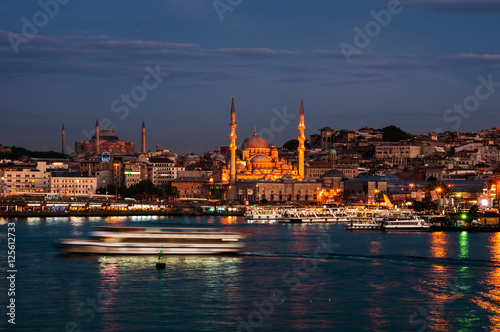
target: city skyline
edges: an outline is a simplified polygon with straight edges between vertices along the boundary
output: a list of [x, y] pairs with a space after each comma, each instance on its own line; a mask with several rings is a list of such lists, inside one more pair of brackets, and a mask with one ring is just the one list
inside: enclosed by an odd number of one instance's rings
[[233, 92], [238, 113], [238, 144], [253, 132], [254, 125], [260, 130], [270, 127], [270, 122], [281, 114], [290, 115], [274, 133], [270, 143], [278, 145], [296, 137], [300, 99], [303, 95], [307, 115], [305, 136], [317, 133], [319, 128], [330, 126], [336, 129], [354, 129], [368, 125], [377, 129], [393, 124], [410, 133], [417, 134], [435, 130], [478, 131], [496, 126], [494, 121], [500, 98], [500, 46], [496, 45], [500, 4], [494, 1], [461, 0], [365, 1], [334, 3], [239, 1], [167, 1], [150, 1], [147, 6], [138, 2], [84, 2], [46, 0], [39, 3], [18, 2], [1, 4], [0, 70], [5, 93], [1, 103], [0, 141], [7, 146], [21, 146], [34, 150], [60, 150], [61, 122], [65, 123], [67, 146], [88, 139], [84, 133], [93, 131], [93, 119], [98, 117], [109, 130], [114, 123], [118, 137], [137, 143], [141, 141], [141, 121], [145, 121], [148, 135], [147, 150], [154, 150], [156, 145], [181, 153], [191, 151], [198, 153], [229, 145], [227, 116]]

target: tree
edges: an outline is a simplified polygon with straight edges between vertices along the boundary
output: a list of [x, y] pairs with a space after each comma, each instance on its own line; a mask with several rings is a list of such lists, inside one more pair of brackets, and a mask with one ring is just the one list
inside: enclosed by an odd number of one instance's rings
[[475, 204], [471, 206], [469, 210], [469, 215], [472, 220], [477, 219], [479, 216], [479, 206], [476, 204]]
[[406, 140], [411, 138], [413, 137], [412, 135], [393, 125], [389, 125], [389, 126], [382, 128], [384, 129], [378, 130], [383, 132], [383, 139], [384, 141], [395, 142], [402, 140]]
[[165, 194], [165, 195], [170, 196], [176, 197], [179, 196], [180, 193], [177, 187], [171, 185], [164, 188]]
[[437, 211], [438, 207], [438, 205], [437, 203], [426, 199], [427, 200], [419, 201], [414, 201], [413, 204], [413, 208], [416, 212], [431, 211]]
[[152, 183], [151, 180], [143, 180], [125, 189], [122, 194], [125, 197], [141, 198], [142, 197], [153, 196], [157, 197], [163, 195], [163, 191]]
[[284, 149], [292, 151], [297, 151], [299, 145], [299, 141], [297, 139], [293, 139], [291, 140], [290, 140], [285, 143], [284, 142], [283, 149]]
[[32, 158], [38, 158], [59, 159], [65, 159], [69, 157], [64, 154], [58, 152], [52, 151], [31, 151], [21, 147], [13, 146], [9, 148], [13, 151], [11, 152], [6, 152], [0, 153], [0, 159], [10, 159], [17, 160], [23, 157]]

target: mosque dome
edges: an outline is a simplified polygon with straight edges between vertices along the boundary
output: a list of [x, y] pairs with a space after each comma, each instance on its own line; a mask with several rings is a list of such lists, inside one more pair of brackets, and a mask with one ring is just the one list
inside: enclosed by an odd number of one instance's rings
[[331, 149], [329, 152], [329, 154], [336, 154], [337, 153], [335, 149]]
[[326, 172], [322, 175], [322, 178], [330, 177], [331, 178], [335, 177], [339, 178], [343, 178], [344, 176], [344, 175], [341, 171], [333, 169]]
[[[99, 140], [116, 141], [120, 139], [114, 134], [114, 132], [108, 130], [104, 128], [104, 129], [99, 132]], [[95, 135], [93, 135], [91, 139], [94, 140], [96, 139]]]
[[236, 169], [238, 169], [242, 170], [246, 169], [244, 164], [239, 163], [236, 165]]
[[252, 163], [272, 163], [272, 161], [268, 156], [262, 155], [255, 155], [251, 160]]
[[257, 134], [256, 129], [254, 129], [254, 134], [251, 136], [247, 138], [242, 142], [241, 147], [242, 149], [249, 148], [269, 148], [269, 144], [266, 139], [265, 139]]
[[284, 164], [281, 164], [281, 169], [284, 170], [289, 170], [290, 169], [289, 165], [285, 164], [287, 163], [282, 163]]

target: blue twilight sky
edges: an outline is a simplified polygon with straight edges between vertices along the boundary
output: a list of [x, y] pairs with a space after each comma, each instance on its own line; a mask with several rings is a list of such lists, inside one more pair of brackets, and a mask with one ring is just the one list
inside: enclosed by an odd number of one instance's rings
[[307, 135], [318, 133], [318, 129], [328, 125], [336, 129], [355, 129], [368, 125], [375, 128], [393, 124], [415, 134], [437, 130], [478, 131], [500, 125], [500, 45], [500, 0], [405, 0], [400, 2], [373, 0], [215, 0], [56, 0], [27, 1], [0, 0], [0, 140], [4, 145], [43, 150], [60, 150], [60, 126], [65, 121], [67, 145], [73, 146], [75, 140], [85, 140], [93, 129], [96, 117], [101, 120], [101, 127], [115, 125], [117, 135], [122, 139], [135, 141], [139, 148], [142, 119], [146, 122], [148, 150], [157, 146], [186, 154], [189, 149], [197, 153], [228, 145], [228, 129], [231, 95], [235, 94], [238, 144], [253, 132], [254, 125], [271, 143], [279, 145], [296, 136], [300, 96], [304, 97]]

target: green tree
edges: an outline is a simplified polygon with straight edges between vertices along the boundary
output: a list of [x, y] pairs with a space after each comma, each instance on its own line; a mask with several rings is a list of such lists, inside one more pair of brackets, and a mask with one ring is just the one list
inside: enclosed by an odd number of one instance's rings
[[427, 199], [420, 202], [418, 201], [414, 201], [413, 204], [413, 209], [417, 212], [433, 212], [437, 211], [438, 207], [437, 203]]
[[293, 139], [284, 143], [283, 148], [284, 149], [292, 151], [297, 151], [299, 145], [299, 141], [297, 139]]
[[379, 128], [379, 130], [383, 132], [383, 139], [384, 141], [395, 142], [402, 140], [406, 140], [411, 138], [414, 137], [410, 134], [404, 131], [398, 127], [393, 125], [389, 125], [380, 130]]
[[469, 215], [472, 220], [477, 219], [479, 216], [479, 206], [476, 204], [475, 204], [470, 207], [468, 215]]
[[127, 188], [123, 191], [122, 196], [126, 197], [137, 198], [155, 197], [162, 196], [163, 192], [161, 188], [157, 187], [149, 180], [143, 180]]

